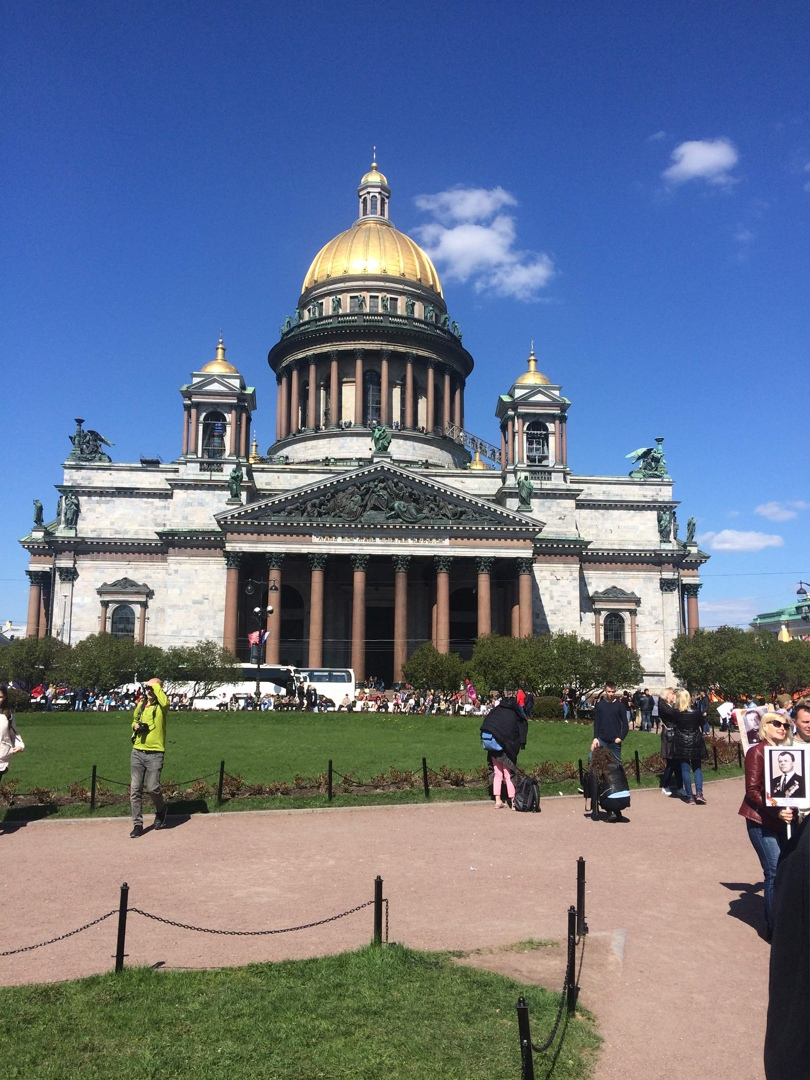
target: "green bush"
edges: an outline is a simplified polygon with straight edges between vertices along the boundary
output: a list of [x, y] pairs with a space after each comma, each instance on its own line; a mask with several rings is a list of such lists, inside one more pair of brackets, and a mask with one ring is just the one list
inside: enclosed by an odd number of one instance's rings
[[30, 696], [28, 692], [11, 687], [8, 687], [8, 693], [9, 701], [12, 709], [15, 713], [29, 711], [33, 708], [30, 704]]
[[556, 696], [541, 696], [535, 699], [532, 715], [533, 719], [540, 720], [561, 720], [563, 715], [560, 699]]

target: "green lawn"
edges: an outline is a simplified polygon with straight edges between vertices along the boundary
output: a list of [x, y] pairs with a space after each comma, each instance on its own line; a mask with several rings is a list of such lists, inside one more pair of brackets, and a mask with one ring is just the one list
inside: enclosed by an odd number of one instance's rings
[[[511, 1080], [520, 1075], [520, 1055], [515, 1003], [522, 994], [529, 1004], [533, 1042], [543, 1042], [551, 1029], [560, 995], [535, 986], [521, 985], [499, 975], [457, 964], [447, 955], [421, 953], [394, 945], [324, 958], [201, 972], [160, 972], [141, 968], [67, 983], [0, 989], [0, 1072], [6, 1080], [137, 1080], [203, 1077], [284, 1080], [378, 1080]], [[592, 1074], [599, 1042], [591, 1017], [578, 1010], [562, 1027], [550, 1051], [535, 1057], [536, 1075], [563, 1080], [583, 1080]]]
[[[224, 760], [228, 774], [241, 776], [247, 784], [293, 783], [295, 778], [325, 775], [330, 758], [335, 772], [335, 803], [410, 801], [422, 797], [422, 788], [376, 794], [344, 793], [338, 773], [366, 782], [393, 769], [421, 774], [422, 756], [435, 774], [444, 766], [470, 774], [486, 762], [480, 743], [478, 718], [345, 713], [340, 714], [179, 712], [170, 714], [164, 782], [188, 785], [197, 778], [206, 777], [209, 785], [216, 783], [220, 760]], [[128, 713], [22, 714], [17, 718], [27, 751], [13, 757], [7, 778], [17, 780], [20, 793], [40, 788], [66, 791], [69, 785], [81, 782], [87, 787], [93, 764], [106, 787], [119, 792], [127, 790], [130, 722]], [[590, 726], [557, 722], [531, 722], [527, 747], [519, 762], [525, 769], [542, 762], [576, 762], [587, 757], [591, 735]], [[632, 730], [625, 744], [624, 759], [632, 781], [633, 752], [637, 749], [642, 759], [659, 751], [659, 736]], [[226, 805], [246, 810], [260, 806], [326, 805], [326, 796], [315, 799], [285, 795], [278, 798], [241, 798]], [[483, 788], [471, 785], [451, 791], [435, 791], [433, 798], [475, 798], [483, 796]], [[576, 781], [551, 781], [543, 788], [549, 793], [576, 791]], [[59, 809], [60, 816], [88, 814], [86, 803]], [[17, 817], [22, 810], [0, 808], [0, 815]], [[720, 776], [738, 772], [724, 768]], [[655, 783], [655, 777], [644, 777], [643, 782]]]

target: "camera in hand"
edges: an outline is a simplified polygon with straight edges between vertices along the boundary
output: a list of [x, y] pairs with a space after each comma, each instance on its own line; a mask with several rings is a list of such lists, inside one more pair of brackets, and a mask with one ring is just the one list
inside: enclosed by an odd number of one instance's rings
[[138, 722], [133, 729], [132, 740], [133, 744], [138, 737], [143, 738], [149, 733], [150, 729], [149, 724], [142, 722]]

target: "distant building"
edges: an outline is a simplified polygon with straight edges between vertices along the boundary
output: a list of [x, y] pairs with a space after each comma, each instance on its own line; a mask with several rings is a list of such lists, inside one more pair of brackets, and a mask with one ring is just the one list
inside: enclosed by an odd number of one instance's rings
[[212, 637], [246, 659], [250, 632], [267, 629], [267, 660], [309, 666], [352, 666], [360, 679], [374, 674], [389, 683], [401, 677], [402, 664], [422, 641], [469, 656], [478, 634], [523, 636], [561, 630], [600, 641], [621, 641], [639, 651], [647, 682], [672, 680], [668, 657], [675, 637], [698, 628], [699, 569], [709, 556], [678, 537], [671, 481], [659, 439], [629, 476], [582, 476], [569, 465], [568, 402], [531, 353], [523, 371], [510, 376], [511, 359], [502, 358], [502, 386], [484, 388], [493, 395], [497, 422], [491, 442], [465, 429], [465, 399], [475, 364], [447, 307], [438, 274], [425, 252], [390, 223], [390, 187], [375, 162], [359, 183], [357, 221], [322, 248], [307, 271], [294, 315], [288, 316], [268, 357], [276, 392], [275, 441], [262, 456], [250, 432], [257, 394], [225, 356], [224, 342], [182, 389], [179, 456], [173, 461], [112, 462], [104, 451], [105, 439], [79, 421], [61, 484], [57, 517], [35, 526], [22, 543], [30, 555], [28, 635], [52, 634], [72, 643], [100, 631], [166, 647]]
[[26, 632], [26, 627], [18, 624], [14, 624], [11, 620], [7, 620], [0, 628], [0, 645], [8, 644], [16, 638], [25, 636]]
[[806, 602], [799, 602], [771, 612], [763, 613], [755, 617], [750, 624], [753, 629], [759, 631], [766, 631], [783, 640], [810, 640], [810, 605]]

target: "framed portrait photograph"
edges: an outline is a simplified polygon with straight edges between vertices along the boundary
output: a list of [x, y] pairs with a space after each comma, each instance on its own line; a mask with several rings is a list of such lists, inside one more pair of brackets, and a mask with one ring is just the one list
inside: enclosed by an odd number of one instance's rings
[[810, 789], [808, 785], [808, 767], [810, 763], [809, 746], [766, 746], [765, 751], [765, 786], [766, 800], [770, 805], [778, 807], [794, 807], [800, 809], [810, 809]]
[[753, 707], [747, 708], [734, 709], [732, 716], [736, 719], [742, 747], [743, 754], [747, 754], [748, 750], [759, 741], [759, 726], [762, 716], [768, 711], [766, 707]]

